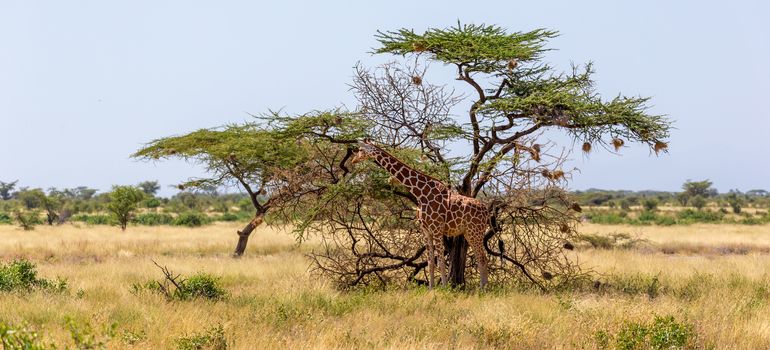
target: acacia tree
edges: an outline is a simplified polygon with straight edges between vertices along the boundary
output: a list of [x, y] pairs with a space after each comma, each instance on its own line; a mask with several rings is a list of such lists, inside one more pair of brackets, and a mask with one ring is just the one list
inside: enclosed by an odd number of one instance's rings
[[3, 200], [10, 200], [13, 196], [13, 191], [18, 182], [18, 180], [10, 182], [6, 182], [0, 181], [0, 199]]
[[139, 203], [144, 197], [144, 192], [137, 188], [132, 186], [114, 186], [112, 190], [109, 194], [109, 201], [107, 205], [107, 210], [113, 215], [122, 231], [125, 231], [129, 222], [133, 216], [137, 208]]
[[308, 150], [304, 149], [302, 144], [288, 138], [275, 131], [268, 130], [255, 123], [249, 123], [242, 125], [231, 125], [220, 128], [198, 130], [185, 135], [158, 139], [151, 142], [134, 154], [133, 157], [148, 160], [178, 158], [202, 165], [206, 168], [209, 176], [204, 178], [193, 178], [177, 186], [181, 190], [192, 188], [215, 188], [221, 186], [236, 185], [246, 192], [255, 211], [253, 218], [245, 227], [238, 231], [239, 239], [234, 252], [234, 256], [240, 256], [244, 253], [250, 235], [256, 227], [262, 223], [266, 215], [279, 201], [279, 196], [287, 192], [283, 189], [294, 177], [286, 177], [286, 169], [294, 168], [308, 159]]
[[[627, 142], [638, 142], [647, 145], [656, 153], [666, 150], [670, 123], [665, 117], [648, 113], [647, 98], [619, 96], [605, 101], [594, 91], [593, 66], [575, 67], [568, 73], [557, 72], [542, 60], [547, 40], [556, 36], [556, 32], [540, 29], [528, 32], [509, 33], [496, 25], [461, 25], [455, 27], [428, 30], [420, 35], [409, 29], [378, 33], [377, 38], [381, 45], [375, 52], [398, 55], [416, 62], [439, 62], [454, 69], [458, 80], [471, 89], [465, 118], [449, 118], [449, 108], [459, 102], [440, 93], [432, 95], [444, 98], [445, 103], [431, 113], [422, 113], [430, 103], [414, 104], [409, 101], [429, 101], [424, 74], [412, 72], [406, 81], [419, 87], [407, 87], [401, 74], [390, 74], [387, 67], [384, 75], [359, 70], [353, 88], [359, 98], [363, 117], [376, 122], [371, 134], [384, 144], [417, 147], [429, 162], [447, 170], [446, 177], [460, 193], [472, 197], [498, 197], [501, 204], [496, 209], [497, 231], [521, 242], [523, 236], [535, 241], [550, 237], [556, 238], [540, 250], [551, 252], [563, 247], [562, 238], [575, 231], [562, 216], [570, 211], [580, 211], [579, 206], [568, 202], [560, 190], [565, 173], [560, 168], [562, 156], [553, 145], [542, 140], [547, 129], [560, 132], [582, 144], [581, 149], [586, 153], [598, 147], [621, 149]], [[456, 237], [447, 242], [450, 266], [450, 280], [455, 284], [464, 284], [468, 249], [464, 237]], [[520, 259], [509, 257], [503, 251], [504, 241], [500, 239], [497, 254], [517, 265]], [[455, 158], [450, 159], [447, 144], [454, 149]], [[469, 149], [469, 153], [457, 156], [457, 149]], [[543, 269], [545, 280], [552, 274]]]
[[[414, 212], [415, 198], [400, 185], [389, 180], [389, 175], [369, 162], [352, 168], [348, 162], [359, 140], [367, 136], [410, 165], [453, 186], [459, 193], [485, 201], [493, 212], [492, 227], [485, 237], [486, 251], [494, 257], [490, 272], [490, 280], [540, 285], [570, 282], [580, 271], [568, 256], [580, 206], [570, 200], [564, 189], [569, 173], [562, 168], [567, 151], [545, 140], [546, 131], [560, 132], [582, 145], [583, 152], [612, 147], [617, 151], [628, 142], [642, 142], [656, 152], [665, 151], [670, 123], [664, 117], [647, 113], [647, 98], [619, 96], [605, 101], [594, 91], [591, 64], [561, 74], [542, 61], [546, 41], [557, 34], [546, 30], [510, 33], [494, 25], [459, 25], [448, 29], [431, 29], [421, 34], [406, 29], [379, 33], [377, 52], [403, 56], [405, 60], [370, 69], [357, 65], [351, 88], [358, 101], [357, 108], [288, 116], [275, 113], [263, 116], [262, 124], [228, 127], [223, 130], [203, 130], [189, 135], [156, 140], [134, 156], [147, 158], [178, 157], [204, 162], [212, 177], [192, 180], [184, 185], [221, 184], [234, 178], [250, 195], [259, 216], [271, 211], [277, 218], [294, 223], [300, 241], [312, 235], [319, 237], [322, 245], [310, 254], [317, 270], [346, 286], [401, 281], [419, 281], [427, 263]], [[473, 270], [465, 239], [458, 237], [445, 240], [451, 283], [464, 285], [467, 265]], [[458, 95], [448, 82], [432, 84], [426, 74], [431, 61], [453, 67], [461, 84], [457, 89], [469, 88], [470, 94]], [[468, 106], [459, 116], [457, 109]]]

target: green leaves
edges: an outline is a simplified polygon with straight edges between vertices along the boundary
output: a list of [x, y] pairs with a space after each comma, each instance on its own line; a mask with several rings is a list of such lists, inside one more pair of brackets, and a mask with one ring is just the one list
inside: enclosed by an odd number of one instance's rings
[[512, 81], [501, 97], [483, 105], [478, 112], [496, 119], [509, 116], [545, 126], [563, 127], [566, 132], [583, 141], [592, 142], [610, 142], [602, 138], [613, 137], [621, 137], [627, 140], [644, 142], [653, 145], [657, 141], [669, 137], [670, 123], [664, 116], [647, 114], [649, 98], [618, 96], [608, 101], [603, 100], [595, 91], [594, 83], [591, 77], [593, 73], [592, 64], [587, 64], [582, 72], [575, 68], [571, 74], [553, 75], [547, 78], [533, 77]]
[[352, 143], [367, 136], [367, 131], [370, 126], [366, 121], [356, 114], [339, 110], [332, 110], [330, 111], [316, 111], [296, 116], [284, 116], [277, 113], [273, 113], [265, 117], [269, 124], [274, 127], [280, 137], [292, 139], [303, 138], [309, 138], [311, 139], [318, 138], [339, 143]]
[[466, 71], [490, 73], [501, 70], [507, 69], [510, 60], [525, 62], [539, 59], [545, 50], [544, 46], [548, 39], [556, 37], [558, 32], [541, 29], [526, 32], [516, 32], [508, 34], [505, 29], [494, 25], [482, 25], [467, 24], [463, 25], [458, 22], [457, 26], [444, 29], [430, 29], [422, 34], [416, 34], [413, 30], [403, 29], [385, 32], [379, 31], [376, 37], [382, 46], [374, 53], [389, 53], [403, 55], [414, 53], [425, 53], [430, 54], [432, 59], [446, 63], [467, 66]]
[[127, 225], [130, 220], [133, 213], [137, 208], [139, 203], [144, 199], [145, 194], [138, 188], [130, 186], [115, 186], [109, 196], [110, 201], [107, 206], [107, 208], [116, 219], [122, 230], [126, 229]]

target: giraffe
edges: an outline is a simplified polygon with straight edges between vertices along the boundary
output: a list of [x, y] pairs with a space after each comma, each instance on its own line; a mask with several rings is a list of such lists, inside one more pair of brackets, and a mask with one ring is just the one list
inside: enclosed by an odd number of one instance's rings
[[351, 160], [352, 165], [369, 158], [387, 171], [416, 197], [418, 205], [416, 218], [425, 237], [428, 255], [429, 288], [433, 289], [435, 281], [435, 265], [437, 259], [442, 286], [447, 284], [447, 274], [443, 240], [443, 236], [451, 237], [464, 235], [476, 257], [481, 280], [480, 284], [482, 289], [487, 285], [488, 276], [487, 257], [483, 242], [484, 236], [489, 226], [490, 213], [486, 206], [477, 199], [461, 195], [439, 180], [412, 168], [384, 150], [368, 141], [358, 142], [359, 150]]

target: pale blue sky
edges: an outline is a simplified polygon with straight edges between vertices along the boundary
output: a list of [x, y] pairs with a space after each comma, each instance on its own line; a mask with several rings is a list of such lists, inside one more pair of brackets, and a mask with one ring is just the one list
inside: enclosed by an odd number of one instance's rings
[[[676, 122], [669, 155], [656, 157], [640, 146], [625, 150], [621, 156], [604, 153], [584, 157], [576, 152], [572, 164], [581, 169], [571, 184], [571, 188], [644, 189], [676, 190], [685, 179], [710, 178], [720, 190], [770, 188], [770, 168], [766, 155], [770, 145], [770, 42], [769, 5], [764, 1], [565, 1], [489, 2], [419, 1], [358, 2], [136, 1], [1, 1], [0, 11], [0, 181], [19, 179], [22, 185], [37, 187], [70, 187], [85, 185], [105, 190], [113, 184], [133, 184], [146, 179], [159, 179], [166, 195], [176, 192], [167, 187], [200, 171], [181, 162], [146, 163], [133, 161], [127, 156], [151, 139], [249, 119], [248, 114], [283, 108], [286, 112], [301, 112], [352, 103], [347, 86], [357, 60], [369, 65], [383, 60], [367, 54], [376, 44], [373, 36], [378, 29], [446, 27], [458, 21], [497, 24], [514, 31], [544, 27], [561, 31], [546, 59], [561, 69], [591, 60], [595, 63], [598, 89], [609, 98], [618, 93], [653, 96], [654, 113], [669, 114]], [[431, 68], [451, 75], [449, 68], [435, 65]]]

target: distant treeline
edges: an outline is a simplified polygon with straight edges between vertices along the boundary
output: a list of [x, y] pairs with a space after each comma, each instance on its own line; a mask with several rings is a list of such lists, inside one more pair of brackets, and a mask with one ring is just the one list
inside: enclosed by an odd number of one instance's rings
[[734, 209], [745, 207], [770, 208], [770, 192], [762, 189], [755, 189], [744, 192], [736, 189], [724, 193], [720, 193], [712, 187], [712, 182], [708, 180], [698, 181], [687, 181], [682, 185], [682, 191], [676, 192], [647, 190], [642, 191], [590, 189], [583, 191], [574, 191], [573, 195], [580, 204], [586, 206], [599, 206], [618, 207], [643, 206], [645, 202], [655, 201], [657, 205], [664, 205], [696, 208], [701, 209], [709, 205]]
[[0, 224], [18, 224], [26, 229], [30, 229], [39, 224], [55, 225], [70, 222], [78, 222], [89, 224], [123, 225], [121, 221], [125, 224], [198, 226], [216, 221], [246, 221], [253, 216], [253, 206], [247, 195], [226, 193], [220, 193], [215, 189], [198, 189], [194, 191], [184, 190], [168, 198], [156, 196], [160, 186], [157, 181], [146, 181], [134, 186], [116, 186], [109, 192], [100, 193], [95, 189], [84, 186], [66, 189], [49, 188], [47, 190], [17, 186], [18, 181], [8, 182], [0, 182]]
[[[84, 186], [64, 189], [50, 188], [46, 190], [18, 186], [18, 181], [0, 182], [0, 224], [16, 224], [29, 229], [40, 224], [54, 225], [69, 222], [112, 225], [165, 225], [198, 226], [217, 221], [248, 221], [253, 215], [253, 206], [247, 194], [219, 193], [216, 188], [188, 190], [181, 188], [181, 192], [169, 197], [157, 196], [160, 186], [157, 181], [145, 181], [133, 186], [115, 186], [111, 192], [103, 192]], [[770, 192], [758, 189], [745, 192], [734, 190], [719, 194], [708, 180], [684, 182], [681, 192], [609, 190], [593, 189], [572, 192], [576, 201], [586, 208], [584, 219], [599, 224], [650, 224], [667, 225], [674, 224], [734, 222], [756, 224], [770, 221], [766, 212], [770, 205]], [[683, 209], [672, 212], [664, 212], [657, 209], [664, 206]], [[137, 194], [128, 197], [118, 189], [130, 189]], [[119, 215], [122, 209], [124, 216]]]

